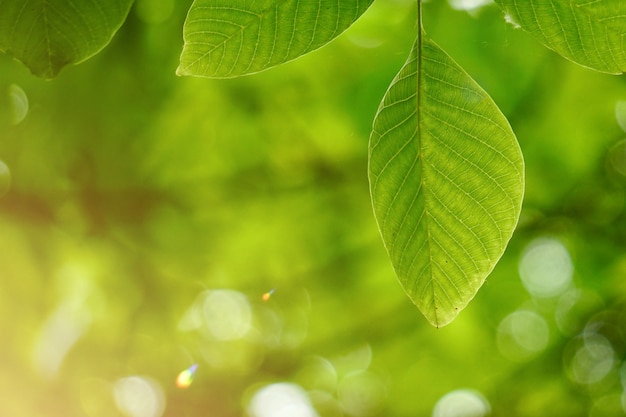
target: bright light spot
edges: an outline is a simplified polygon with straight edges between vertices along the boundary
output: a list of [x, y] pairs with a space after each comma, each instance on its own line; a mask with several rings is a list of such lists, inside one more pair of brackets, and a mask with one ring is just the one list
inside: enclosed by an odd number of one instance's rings
[[255, 338], [256, 338], [268, 347], [272, 349], [278, 347], [281, 343], [282, 332], [284, 324], [282, 316], [274, 309], [263, 306], [255, 309]]
[[365, 344], [350, 352], [333, 360], [333, 362], [339, 373], [347, 373], [359, 370], [366, 370], [371, 364], [373, 356], [372, 348], [369, 344]]
[[573, 273], [573, 265], [569, 253], [563, 244], [558, 240], [550, 238], [537, 238], [530, 243], [526, 248], [522, 256], [519, 266], [519, 273], [523, 284], [529, 293], [536, 297], [551, 297], [559, 295], [565, 291], [571, 284]]
[[615, 115], [617, 122], [621, 128], [622, 130], [626, 132], [626, 100], [620, 100], [616, 102], [615, 109]]
[[481, 393], [473, 390], [462, 389], [453, 391], [443, 396], [436, 404], [433, 413], [433, 417], [480, 417], [487, 416], [490, 412], [490, 404]]
[[330, 392], [322, 390], [313, 390], [308, 392], [313, 405], [319, 414], [325, 417], [343, 417], [344, 415], [341, 409], [341, 407], [333, 392]]
[[189, 387], [193, 381], [199, 364], [193, 364], [188, 368], [180, 372], [176, 380], [176, 384], [179, 388], [184, 389]]
[[7, 165], [0, 159], [0, 197], [2, 197], [9, 191], [11, 183], [11, 174], [9, 169]]
[[248, 407], [248, 412], [251, 417], [318, 417], [317, 413], [313, 408], [306, 392], [299, 385], [288, 383], [276, 383], [267, 386], [261, 389], [254, 394]]
[[41, 376], [51, 379], [56, 377], [64, 359], [69, 351], [85, 332], [90, 324], [91, 318], [89, 312], [84, 312], [79, 317], [69, 304], [62, 304], [56, 310], [46, 321], [35, 344], [33, 354], [33, 361]]
[[573, 336], [579, 332], [584, 322], [591, 311], [599, 310], [603, 305], [603, 300], [595, 293], [591, 291], [572, 288], [559, 297], [554, 314], [556, 323], [560, 331], [566, 335]]
[[275, 289], [272, 289], [262, 295], [262, 300], [266, 302], [269, 301], [269, 300], [275, 291]]
[[541, 351], [546, 348], [549, 340], [549, 328], [547, 323], [541, 316], [534, 312], [526, 310], [518, 310], [505, 317], [501, 322], [498, 328], [498, 346], [502, 354], [513, 360], [524, 360]]
[[298, 306], [291, 309], [282, 316], [284, 321], [284, 326], [282, 330], [280, 342], [282, 346], [289, 349], [293, 349], [299, 346], [304, 340], [308, 332], [308, 310], [303, 306]]
[[33, 363], [42, 377], [52, 379], [57, 375], [66, 356], [74, 345], [88, 329], [92, 321], [93, 302], [97, 294], [90, 281], [90, 270], [79, 263], [69, 263], [63, 265], [57, 272], [56, 279], [59, 293], [62, 298], [57, 307], [46, 320], [33, 347]]
[[474, 12], [485, 6], [493, 4], [493, 0], [448, 0], [451, 7], [456, 10], [461, 10], [469, 12]]
[[603, 379], [614, 367], [616, 363], [614, 350], [609, 340], [604, 336], [597, 334], [590, 334], [583, 337], [583, 345], [577, 349], [571, 360], [570, 367], [572, 379], [576, 382], [583, 384], [593, 384]]
[[135, 4], [135, 12], [140, 19], [147, 23], [160, 23], [166, 21], [171, 15], [174, 9], [174, 0], [137, 0]]
[[607, 159], [610, 166], [615, 172], [622, 176], [626, 176], [626, 140], [621, 140], [610, 148]]
[[509, 12], [505, 13], [504, 18], [505, 22], [512, 25], [515, 29], [517, 29], [521, 28], [521, 26]]
[[212, 335], [218, 340], [236, 340], [244, 337], [251, 328], [252, 314], [247, 298], [239, 292], [231, 290], [213, 290], [207, 292], [203, 305], [203, 315], [206, 326]]
[[163, 414], [165, 407], [165, 399], [163, 391], [160, 385], [155, 381], [148, 378], [137, 376], [131, 376], [118, 379], [113, 386], [113, 391], [115, 402], [119, 410], [128, 417], [159, 417]]
[[302, 368], [298, 373], [297, 380], [305, 387], [310, 390], [315, 390], [331, 392], [335, 392], [337, 386], [338, 376], [336, 369], [330, 361], [322, 357], [312, 357], [307, 359], [307, 360]]
[[8, 88], [8, 93], [11, 110], [11, 122], [14, 126], [20, 123], [25, 119], [29, 109], [29, 105], [28, 98], [26, 94], [22, 88], [15, 84], [11, 84]]
[[208, 290], [201, 293], [187, 311], [179, 323], [178, 328], [185, 331], [194, 330], [204, 330], [217, 340], [226, 341], [240, 339], [247, 335], [252, 325], [252, 312], [247, 298], [240, 292], [224, 289]]
[[341, 380], [338, 389], [338, 397], [342, 410], [348, 415], [357, 417], [364, 416], [377, 415], [384, 401], [385, 392], [385, 388], [380, 378], [371, 372], [365, 371], [358, 371], [347, 375]]

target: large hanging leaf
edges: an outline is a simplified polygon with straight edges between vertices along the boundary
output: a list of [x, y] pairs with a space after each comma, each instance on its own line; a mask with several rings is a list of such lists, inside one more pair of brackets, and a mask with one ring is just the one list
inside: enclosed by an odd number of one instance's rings
[[506, 13], [508, 18], [530, 33], [546, 46], [568, 59], [580, 65], [607, 73], [620, 74], [626, 71], [626, 0], [496, 0]]
[[452, 321], [474, 296], [503, 253], [517, 223], [521, 207], [524, 183], [522, 154], [510, 126], [493, 101], [470, 77], [467, 73], [421, 31], [407, 61], [387, 91], [374, 122], [369, 151], [370, 189], [379, 229], [397, 275], [407, 294], [434, 326], [440, 327]]
[[43, 78], [54, 78], [64, 66], [81, 62], [94, 55], [107, 45], [126, 18], [133, 0], [108, 0], [104, 1], [94, 0], [0, 0], [0, 50], [12, 55], [27, 66], [33, 74]]
[[343, 32], [369, 7], [373, 0], [194, 0], [187, 17], [184, 27], [184, 46], [177, 74], [222, 78], [235, 77], [260, 71], [297, 58], [326, 44]]

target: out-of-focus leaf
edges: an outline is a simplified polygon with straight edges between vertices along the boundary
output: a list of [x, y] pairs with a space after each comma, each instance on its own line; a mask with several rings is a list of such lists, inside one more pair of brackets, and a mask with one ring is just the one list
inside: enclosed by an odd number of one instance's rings
[[602, 72], [620, 74], [626, 71], [626, 45], [624, 39], [626, 35], [626, 3], [622, 0], [495, 0], [505, 12], [508, 19], [530, 33], [544, 45], [577, 64]]
[[474, 296], [503, 253], [516, 225], [520, 213], [524, 183], [523, 158], [515, 137], [507, 121], [493, 101], [467, 73], [421, 31], [405, 64], [392, 83], [379, 108], [370, 142], [369, 166], [370, 186], [374, 210], [382, 237], [398, 277], [408, 295], [432, 324], [439, 327], [451, 322]]
[[125, 20], [133, 0], [109, 0], [105, 1], [89, 0], [68, 1], [64, 0], [0, 0], [0, 49], [16, 58], [23, 63], [36, 75], [43, 78], [54, 78], [65, 65], [79, 63], [93, 56], [108, 44], [115, 33]]
[[268, 0], [261, 1], [246, 0], [195, 0], [190, 9], [184, 27], [184, 46], [177, 74], [221, 78], [234, 77], [257, 72], [297, 58], [326, 44], [346, 30], [369, 6], [373, 0]]

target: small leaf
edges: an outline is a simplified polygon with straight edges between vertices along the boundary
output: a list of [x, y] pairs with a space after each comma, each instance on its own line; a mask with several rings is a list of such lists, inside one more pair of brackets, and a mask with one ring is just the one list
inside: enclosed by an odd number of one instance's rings
[[27, 66], [33, 74], [43, 78], [54, 78], [65, 65], [79, 63], [93, 56], [108, 44], [115, 33], [125, 20], [133, 0], [77, 0], [73, 1], [61, 0], [0, 0], [0, 50], [13, 56]]
[[407, 294], [434, 326], [441, 327], [452, 321], [474, 296], [503, 253], [516, 225], [520, 213], [524, 185], [523, 158], [517, 141], [506, 119], [486, 92], [480, 88], [460, 66], [426, 36], [422, 29], [407, 61], [388, 89], [375, 119], [369, 147], [369, 166], [370, 188], [375, 214], [382, 237], [397, 275]]
[[516, 23], [546, 46], [566, 58], [582, 66], [606, 73], [619, 74], [626, 72], [626, 1], [622, 0], [495, 0], [506, 13], [507, 19]]
[[259, 1], [249, 0], [194, 0], [187, 17], [184, 27], [184, 45], [177, 74], [221, 78], [229, 78], [257, 72], [295, 59], [328, 43], [348, 28], [369, 6], [373, 0], [266, 0]]

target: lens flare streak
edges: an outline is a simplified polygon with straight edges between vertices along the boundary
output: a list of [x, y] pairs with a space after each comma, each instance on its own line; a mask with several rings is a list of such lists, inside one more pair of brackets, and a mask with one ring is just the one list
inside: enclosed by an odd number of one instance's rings
[[270, 300], [271, 297], [275, 291], [275, 289], [272, 289], [262, 295], [262, 300], [266, 302]]
[[180, 372], [176, 379], [176, 385], [181, 389], [185, 389], [189, 387], [193, 381], [199, 364], [193, 364], [188, 368]]

